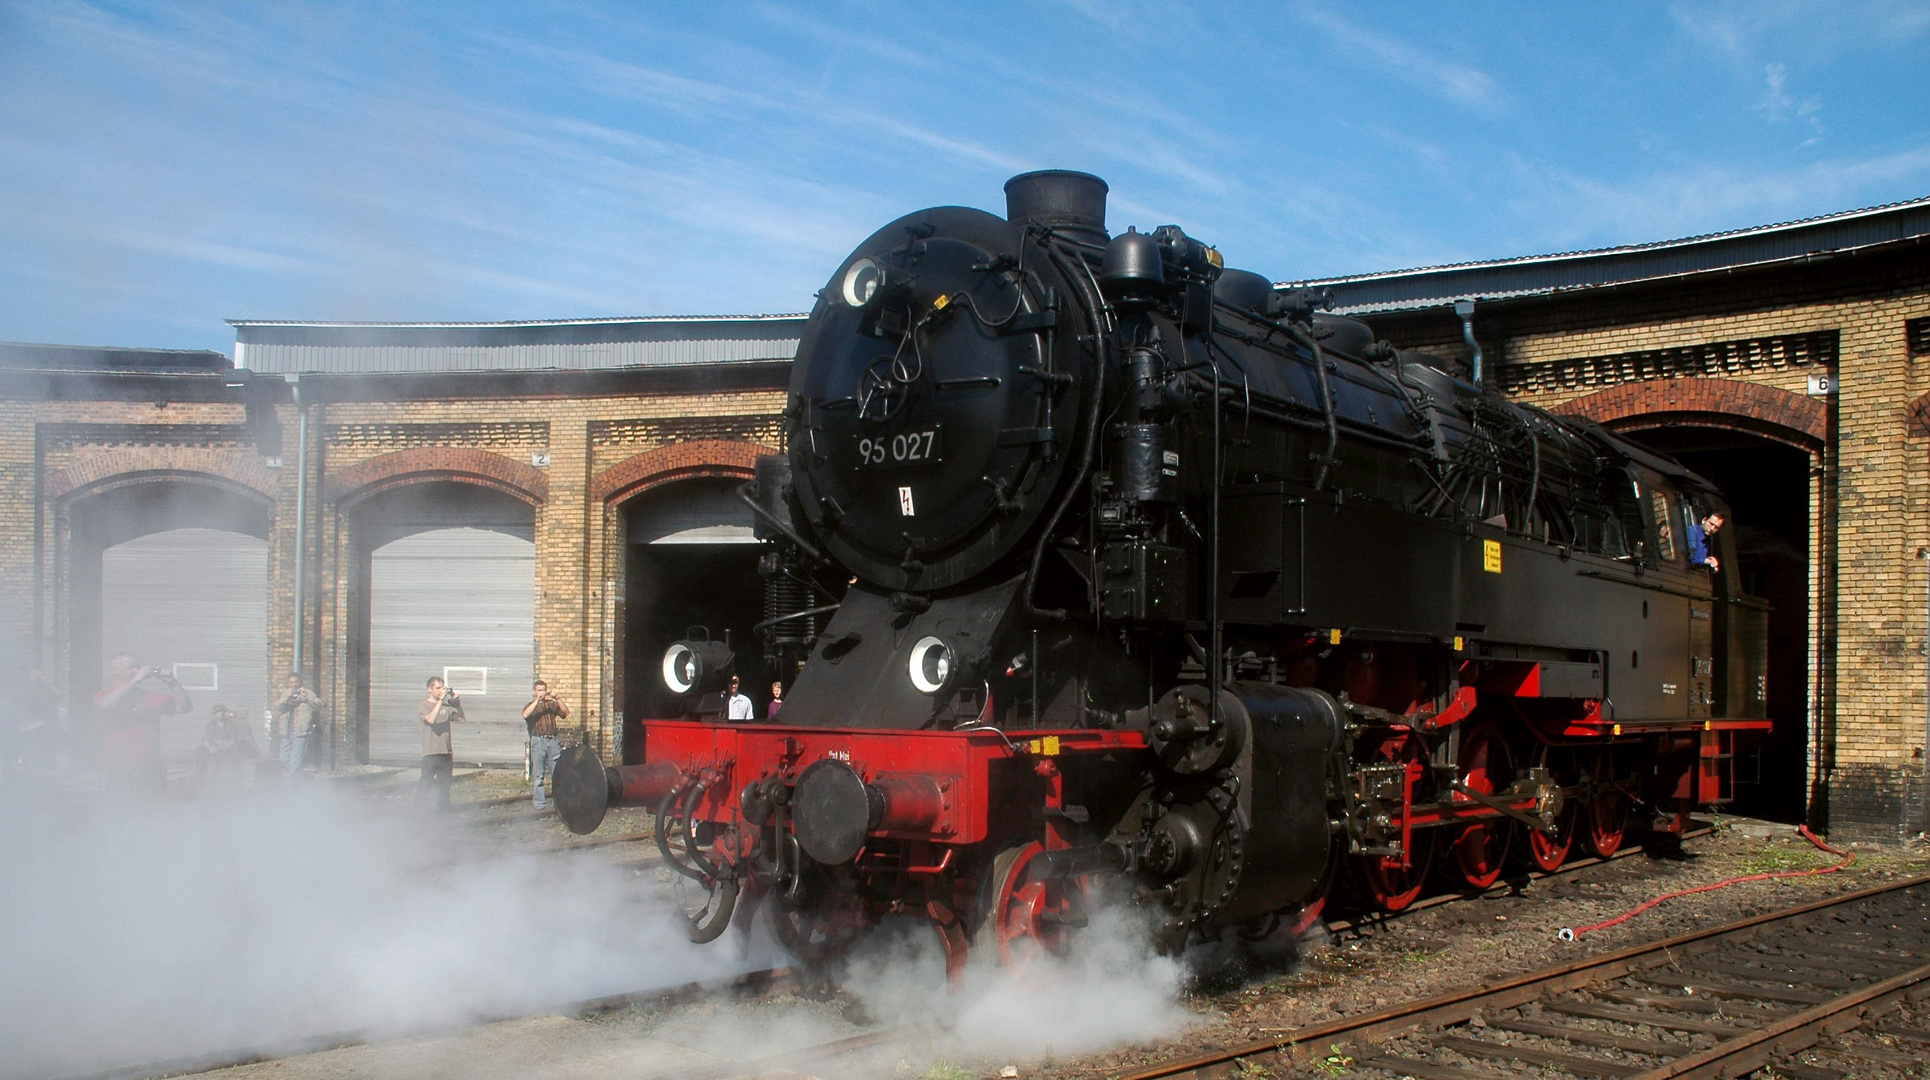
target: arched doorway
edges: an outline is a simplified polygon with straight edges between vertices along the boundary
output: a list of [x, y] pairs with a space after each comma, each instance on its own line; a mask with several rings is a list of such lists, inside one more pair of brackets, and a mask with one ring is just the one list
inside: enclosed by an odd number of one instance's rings
[[[735, 495], [740, 479], [713, 477], [681, 480], [651, 488], [621, 507], [625, 555], [623, 713], [628, 719], [664, 716], [674, 707], [656, 672], [666, 646], [700, 626], [719, 639], [730, 637], [746, 693], [761, 711], [767, 702], [770, 678], [754, 626], [762, 616], [763, 585], [756, 569], [760, 548], [753, 534], [752, 513]], [[635, 755], [633, 740], [625, 739], [626, 754]]]
[[354, 503], [348, 510], [354, 539], [349, 650], [362, 758], [372, 763], [410, 765], [421, 760], [418, 709], [428, 676], [440, 676], [460, 691], [468, 723], [454, 731], [455, 758], [458, 763], [519, 764], [525, 759], [526, 730], [520, 714], [535, 674], [535, 574], [534, 507], [500, 490], [455, 481], [435, 480], [386, 488]]
[[271, 700], [267, 618], [271, 505], [264, 496], [226, 484], [165, 477], [117, 484], [77, 496], [65, 508], [68, 559], [68, 664], [70, 727], [85, 740], [89, 733], [92, 695], [106, 683], [107, 665], [116, 652], [132, 652], [141, 663], [170, 670], [192, 695], [193, 710], [161, 720], [160, 749], [171, 773], [186, 773], [214, 704], [227, 704], [263, 734]]
[[1808, 719], [1815, 686], [1809, 655], [1813, 623], [1810, 594], [1811, 556], [1810, 476], [1815, 450], [1792, 439], [1781, 439], [1689, 419], [1635, 416], [1609, 425], [1632, 440], [1669, 455], [1717, 485], [1732, 507], [1742, 589], [1769, 602], [1767, 713], [1776, 726], [1769, 736], [1738, 760], [1735, 814], [1791, 823], [1805, 821], [1810, 735]]

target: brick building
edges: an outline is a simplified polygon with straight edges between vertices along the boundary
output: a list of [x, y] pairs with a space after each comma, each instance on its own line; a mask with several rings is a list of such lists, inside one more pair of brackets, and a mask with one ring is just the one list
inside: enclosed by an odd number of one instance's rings
[[[327, 762], [407, 759], [410, 703], [431, 671], [471, 688], [472, 714], [521, 704], [530, 672], [548, 678], [604, 752], [623, 753], [623, 719], [652, 709], [656, 650], [693, 623], [744, 637], [760, 614], [746, 519], [729, 494], [761, 451], [776, 447], [799, 316], [441, 325], [237, 322], [236, 366], [218, 355], [0, 345], [0, 647], [25, 651], [70, 702], [95, 686], [119, 616], [171, 565], [206, 578], [200, 599], [176, 595], [146, 605], [158, 641], [208, 596], [260, 611], [266, 650], [220, 663], [256, 666], [256, 677], [225, 682], [245, 694], [294, 665], [316, 680], [332, 706]], [[1478, 342], [1485, 378], [1515, 398], [1593, 419], [1679, 456], [1723, 487], [1734, 508], [1745, 577], [1774, 604], [1772, 715], [1779, 722], [1744, 808], [1792, 821], [1807, 815], [1853, 834], [1894, 837], [1924, 828], [1930, 708], [1930, 459], [1930, 258], [1930, 199], [1796, 223], [1652, 245], [1297, 283], [1332, 288], [1337, 310], [1367, 316], [1384, 336], [1470, 363]], [[510, 756], [517, 729], [503, 716], [458, 736], [458, 758]], [[165, 658], [199, 664], [184, 645]]]
[[[0, 598], [2, 647], [25, 651], [76, 714], [100, 681], [108, 654], [126, 648], [208, 677], [196, 706], [234, 696], [243, 715], [261, 715], [276, 674], [298, 667], [332, 704], [325, 762], [411, 759], [414, 704], [429, 673], [463, 687], [474, 727], [460, 733], [458, 760], [521, 761], [520, 710], [532, 675], [545, 677], [604, 751], [622, 753], [621, 715], [646, 701], [651, 688], [621, 676], [655, 661], [626, 655], [632, 641], [678, 636], [693, 622], [744, 633], [760, 614], [747, 514], [729, 497], [758, 454], [777, 447], [784, 389], [802, 318], [594, 320], [450, 326], [236, 322], [238, 367], [219, 354], [0, 345]], [[219, 589], [265, 613], [265, 648], [214, 660], [204, 637], [174, 632]], [[216, 570], [231, 539], [256, 546], [255, 580], [238, 586]], [[174, 748], [190, 745], [205, 716], [171, 722]], [[183, 596], [155, 597], [175, 577], [188, 579]], [[157, 535], [172, 540], [164, 552], [135, 550]]]

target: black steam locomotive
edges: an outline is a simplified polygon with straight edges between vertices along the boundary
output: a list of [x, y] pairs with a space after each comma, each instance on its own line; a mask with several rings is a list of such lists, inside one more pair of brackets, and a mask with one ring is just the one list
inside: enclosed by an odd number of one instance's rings
[[[1736, 739], [1765, 728], [1765, 606], [1695, 552], [1733, 566], [1731, 537], [1704, 524], [1727, 507], [1700, 478], [1597, 427], [1511, 403], [1460, 376], [1443, 358], [1394, 348], [1308, 290], [1278, 290], [1173, 226], [1108, 235], [1103, 180], [1077, 172], [1036, 172], [1009, 181], [1007, 217], [949, 206], [901, 217], [858, 246], [820, 295], [799, 348], [786, 413], [788, 454], [764, 459], [744, 497], [757, 509], [775, 594], [792, 598], [765, 628], [798, 649], [795, 680], [776, 719], [730, 722], [697, 707], [730, 663], [718, 643], [677, 642], [662, 673], [694, 711], [644, 723], [645, 764], [608, 769], [585, 751], [564, 764], [558, 795], [572, 828], [593, 829], [611, 801], [656, 807], [663, 854], [704, 889], [692, 934], [711, 939], [768, 904], [781, 938], [811, 959], [835, 953], [887, 912], [928, 916], [957, 966], [971, 953], [1057, 948], [1108, 886], [1152, 910], [1166, 947], [1231, 926], [1307, 920], [1341, 880], [1369, 904], [1392, 911], [1413, 901], [1432, 866], [1461, 888], [1492, 885], [1511, 854], [1552, 869], [1577, 848], [1612, 853], [1631, 826], [1681, 829], [1691, 806], [1725, 801]], [[828, 596], [841, 596], [826, 626], [802, 635]]]

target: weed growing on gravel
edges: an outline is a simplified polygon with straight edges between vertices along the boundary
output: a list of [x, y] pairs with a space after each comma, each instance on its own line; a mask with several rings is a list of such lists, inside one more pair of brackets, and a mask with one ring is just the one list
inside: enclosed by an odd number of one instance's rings
[[940, 1056], [920, 1075], [920, 1080], [977, 1080], [971, 1071]]
[[1344, 1052], [1340, 1044], [1331, 1044], [1329, 1053], [1324, 1057], [1313, 1060], [1311, 1064], [1316, 1071], [1327, 1077], [1339, 1077], [1345, 1075], [1348, 1067], [1354, 1063], [1354, 1059]]
[[1795, 869], [1809, 869], [1821, 864], [1822, 860], [1816, 852], [1777, 847], [1763, 850], [1745, 859], [1741, 865], [1742, 872], [1746, 874], [1784, 871]]

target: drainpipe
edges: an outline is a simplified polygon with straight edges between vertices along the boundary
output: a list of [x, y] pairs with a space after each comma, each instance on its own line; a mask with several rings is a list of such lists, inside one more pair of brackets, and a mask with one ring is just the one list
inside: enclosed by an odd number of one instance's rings
[[[1923, 770], [1922, 814], [1919, 824], [1920, 833], [1930, 829], [1930, 575], [1926, 575], [1925, 641], [1919, 652], [1925, 664], [1924, 687], [1924, 700], [1925, 743], [1917, 749], [1916, 756]], [[1930, 572], [1930, 547], [1919, 547], [1916, 552], [1918, 559], [1925, 562], [1926, 570]]]
[[1476, 302], [1472, 298], [1455, 301], [1454, 312], [1461, 319], [1464, 339], [1471, 350], [1471, 381], [1478, 389], [1485, 389], [1482, 351], [1473, 333], [1472, 320]]
[[304, 668], [305, 607], [306, 500], [308, 481], [308, 409], [301, 393], [299, 373], [292, 373], [285, 376], [298, 410], [297, 498], [295, 530], [293, 670], [307, 678]]

